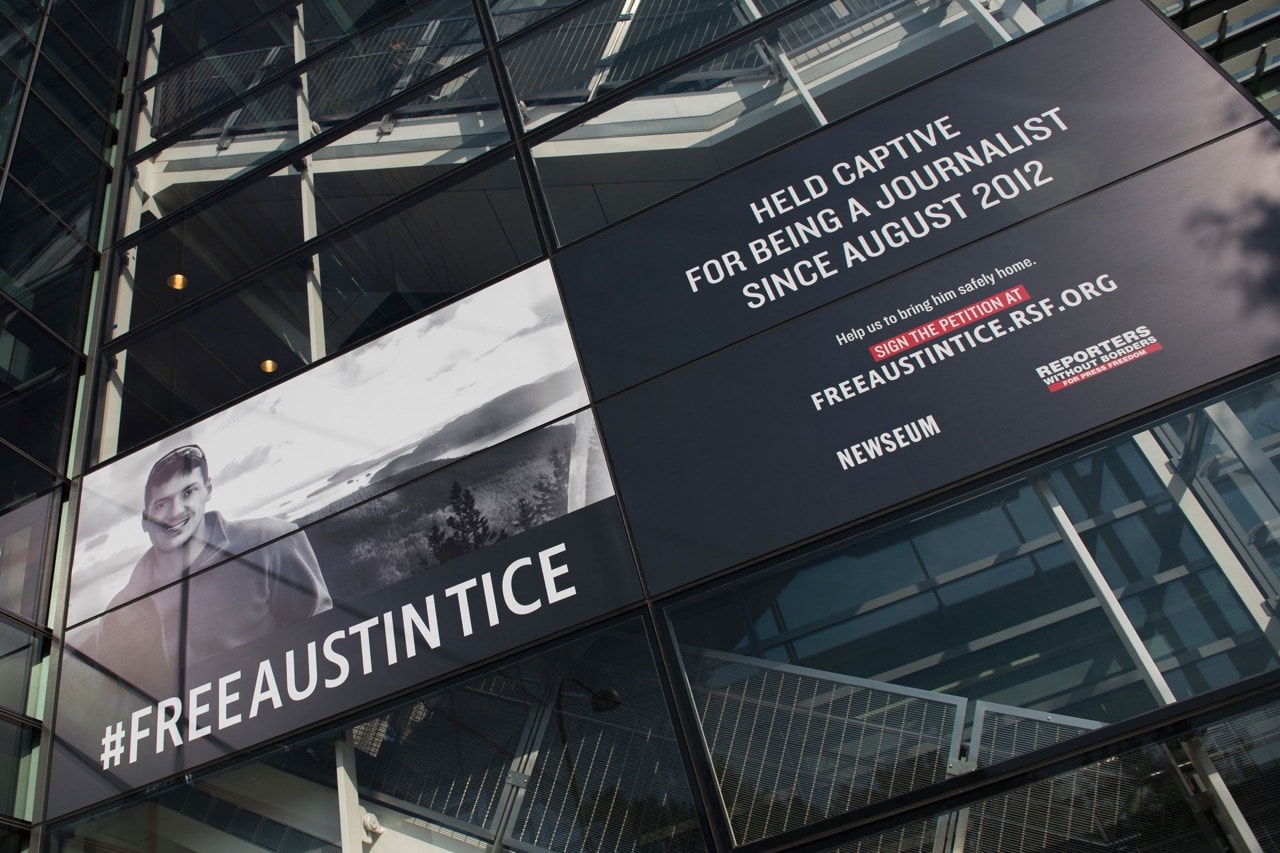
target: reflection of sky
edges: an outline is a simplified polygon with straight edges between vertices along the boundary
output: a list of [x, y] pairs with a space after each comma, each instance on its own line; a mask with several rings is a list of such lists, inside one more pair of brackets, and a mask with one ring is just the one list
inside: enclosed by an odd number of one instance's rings
[[[105, 605], [149, 543], [139, 524], [143, 484], [151, 465], [164, 451], [197, 442], [208, 456], [214, 488], [209, 507], [233, 518], [269, 513], [284, 500], [303, 507], [302, 498], [345, 467], [365, 463], [436, 431], [456, 416], [480, 406], [507, 390], [537, 381], [576, 362], [548, 264], [543, 264], [477, 293], [168, 438], [149, 449], [132, 454], [86, 477], [79, 522], [70, 621], [76, 622]], [[578, 399], [564, 401], [561, 412], [585, 403], [585, 390]]]

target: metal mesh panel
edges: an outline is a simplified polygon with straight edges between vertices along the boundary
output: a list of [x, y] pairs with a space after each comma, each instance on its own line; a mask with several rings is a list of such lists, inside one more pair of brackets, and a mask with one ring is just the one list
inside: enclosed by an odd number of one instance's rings
[[687, 669], [702, 726], [737, 842], [746, 843], [941, 781], [957, 748], [956, 718], [964, 700], [757, 660], [710, 653], [686, 652]]
[[513, 85], [520, 98], [530, 103], [540, 100], [584, 97], [622, 8], [623, 0], [610, 0], [589, 8], [566, 23], [514, 45], [503, 52], [503, 58], [510, 71]]
[[[154, 91], [153, 135], [159, 137], [222, 103], [229, 101], [267, 75], [292, 62], [292, 51], [278, 47], [214, 56], [176, 70], [158, 83]], [[266, 93], [268, 101], [280, 101], [292, 111], [291, 90]], [[256, 108], [272, 113], [283, 113], [279, 104], [271, 103]], [[220, 116], [209, 127], [221, 126], [223, 120]]]
[[[1194, 820], [1191, 806], [1180, 794], [1174, 766], [1163, 749], [1152, 747], [1129, 752], [984, 801], [969, 808], [964, 839], [965, 849], [994, 853], [1037, 850], [1070, 851], [1124, 850], [1129, 851], [1185, 851], [1212, 850]], [[980, 702], [975, 718], [974, 753], [980, 767], [1052, 745], [1098, 726], [1086, 721], [1066, 720], [1012, 709], [997, 711]]]
[[353, 737], [358, 754], [358, 776], [361, 787], [483, 828], [490, 824], [520, 736], [526, 725], [532, 703], [519, 681], [497, 674], [474, 685], [449, 690], [355, 728]]
[[741, 27], [741, 17], [735, 12], [736, 3], [723, 0], [701, 0], [695, 3], [684, 0], [649, 0], [641, 5], [609, 70], [608, 81], [616, 85], [629, 81], [674, 61], [703, 45]]
[[606, 707], [592, 702], [592, 697], [575, 678], [561, 683], [511, 839], [512, 848], [594, 853], [598, 851], [665, 851], [689, 853], [706, 849], [660, 688], [651, 673], [625, 672], [614, 666], [609, 672], [584, 673], [582, 677], [597, 687], [606, 685], [618, 691], [622, 703]]
[[1201, 744], [1226, 784], [1264, 850], [1280, 850], [1280, 763], [1280, 705], [1273, 705], [1212, 725], [1202, 735]]

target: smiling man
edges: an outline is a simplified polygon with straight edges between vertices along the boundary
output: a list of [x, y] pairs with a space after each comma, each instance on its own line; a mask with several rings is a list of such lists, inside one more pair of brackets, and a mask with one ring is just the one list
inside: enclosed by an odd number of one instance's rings
[[96, 657], [118, 677], [147, 693], [169, 691], [187, 665], [213, 656], [331, 608], [331, 598], [306, 534], [289, 522], [271, 518], [231, 520], [205, 508], [214, 490], [206, 457], [199, 446], [187, 445], [166, 453], [153, 465], [145, 484], [142, 526], [152, 541], [100, 623]]

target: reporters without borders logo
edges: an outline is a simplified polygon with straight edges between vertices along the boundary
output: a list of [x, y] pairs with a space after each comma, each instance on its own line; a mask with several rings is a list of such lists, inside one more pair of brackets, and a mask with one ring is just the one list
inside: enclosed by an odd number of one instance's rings
[[1056, 392], [1163, 349], [1157, 338], [1146, 325], [1139, 325], [1121, 333], [1102, 340], [1037, 367], [1036, 372], [1050, 392]]

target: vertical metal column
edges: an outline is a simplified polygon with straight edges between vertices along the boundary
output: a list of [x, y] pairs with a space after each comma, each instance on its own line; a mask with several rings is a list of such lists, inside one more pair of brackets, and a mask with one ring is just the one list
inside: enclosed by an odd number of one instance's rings
[[[306, 294], [311, 363], [327, 355], [319, 254], [311, 256], [306, 272]], [[298, 161], [297, 168], [300, 174], [300, 192], [302, 235], [304, 242], [318, 237], [315, 182], [312, 155], [306, 154]], [[309, 100], [309, 73], [303, 70], [296, 78], [296, 108], [298, 143], [303, 145], [314, 135]], [[302, 63], [307, 55], [303, 4], [299, 4], [294, 11], [293, 44], [295, 63]]]

